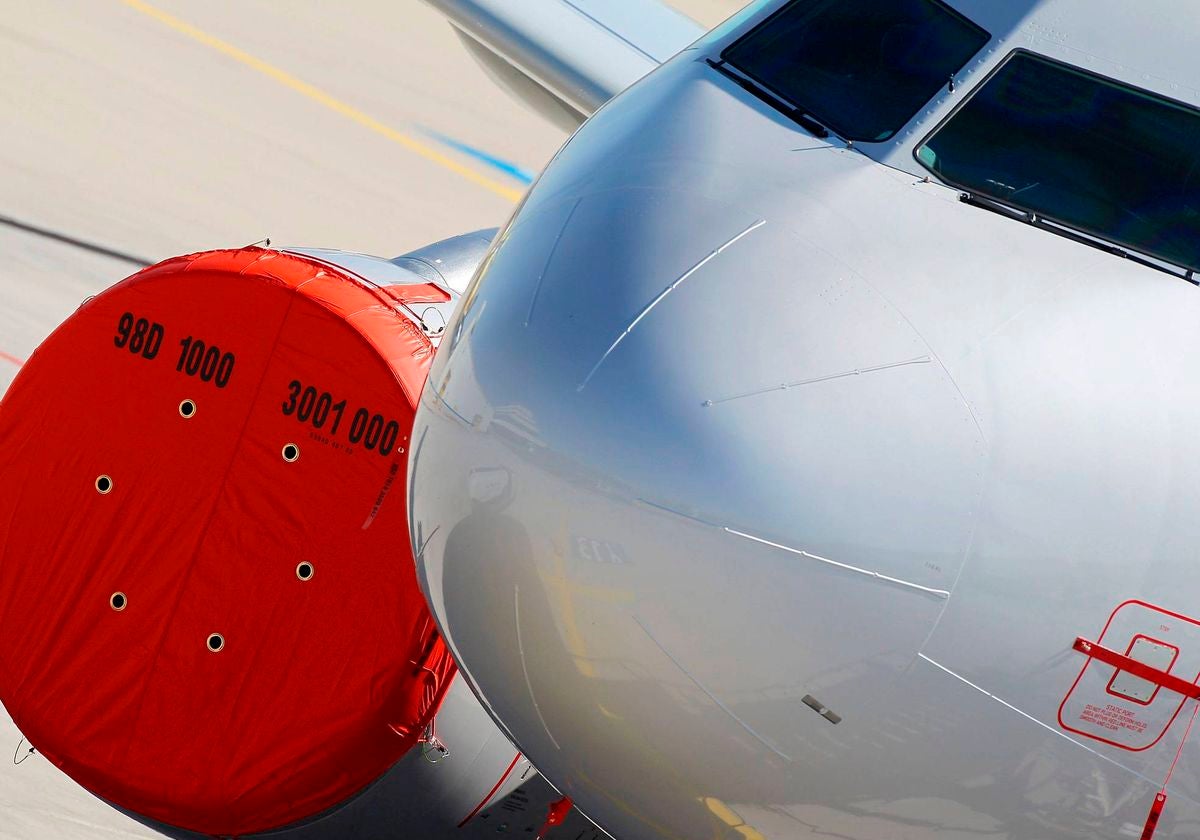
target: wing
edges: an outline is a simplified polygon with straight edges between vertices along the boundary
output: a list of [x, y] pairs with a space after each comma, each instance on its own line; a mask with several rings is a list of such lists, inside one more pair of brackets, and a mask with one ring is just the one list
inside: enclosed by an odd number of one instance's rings
[[506, 91], [561, 127], [572, 131], [599, 106], [705, 33], [700, 25], [656, 0], [522, 0], [425, 0], [448, 18], [471, 53]]

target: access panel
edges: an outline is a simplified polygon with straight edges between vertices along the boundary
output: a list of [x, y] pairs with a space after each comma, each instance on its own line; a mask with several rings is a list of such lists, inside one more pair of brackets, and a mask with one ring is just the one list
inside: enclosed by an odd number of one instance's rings
[[1117, 607], [1098, 638], [1077, 638], [1074, 649], [1083, 654], [1081, 672], [1059, 708], [1059, 724], [1067, 731], [1130, 751], [1144, 751], [1157, 744], [1179, 715], [1189, 697], [1200, 696], [1200, 621], [1141, 601], [1130, 600]]

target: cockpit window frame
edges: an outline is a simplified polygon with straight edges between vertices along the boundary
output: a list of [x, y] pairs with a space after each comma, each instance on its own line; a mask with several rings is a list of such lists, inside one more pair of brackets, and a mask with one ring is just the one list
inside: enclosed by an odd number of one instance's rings
[[958, 183], [931, 169], [919, 156], [919, 152], [1007, 67], [1016, 57], [1027, 56], [1094, 79], [1101, 83], [1124, 88], [1167, 104], [1200, 114], [1200, 105], [1175, 98], [1154, 90], [1142, 87], [1130, 81], [1091, 70], [1060, 58], [1025, 47], [1016, 47], [998, 60], [985, 76], [973, 84], [965, 97], [954, 105], [937, 123], [911, 145], [910, 154], [917, 167], [929, 177], [949, 188], [959, 191], [961, 199], [967, 204], [994, 211], [1015, 220], [1028, 222], [1050, 232], [1118, 255], [1186, 279], [1200, 286], [1200, 280], [1194, 278], [1200, 271], [1169, 259], [1121, 242], [1111, 236], [1047, 215], [1030, 210], [1016, 203], [982, 193], [967, 185]]
[[[795, 103], [776, 87], [747, 71], [732, 61], [728, 55], [743, 43], [765, 28], [797, 4], [807, 0], [787, 0], [771, 13], [724, 46], [714, 61], [710, 59], [708, 63], [716, 69], [737, 79], [739, 76], [746, 81], [761, 89], [760, 99], [791, 118], [805, 129], [824, 137], [821, 131], [813, 131], [813, 124], [819, 120], [822, 126], [846, 142], [869, 144], [882, 146], [895, 143], [902, 136], [904, 129], [920, 116], [923, 109], [938, 96], [936, 90], [911, 113], [902, 124], [891, 128], [887, 137], [859, 137], [844, 131], [834, 122], [827, 119], [827, 115], [805, 113], [798, 109], [805, 103]], [[976, 51], [946, 80], [949, 85], [955, 76], [979, 58], [996, 37], [991, 31], [944, 0], [923, 0], [943, 11], [984, 37]]]

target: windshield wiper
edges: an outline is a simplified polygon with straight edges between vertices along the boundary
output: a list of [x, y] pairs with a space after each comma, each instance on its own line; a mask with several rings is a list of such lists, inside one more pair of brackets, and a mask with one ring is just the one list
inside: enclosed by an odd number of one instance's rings
[[[719, 61], [708, 58], [705, 62], [713, 68], [765, 103], [782, 112], [811, 134], [820, 139], [825, 139], [835, 134], [811, 113], [776, 95], [752, 79], [736, 71], [723, 60]], [[838, 139], [850, 145], [848, 141], [838, 135]]]
[[992, 197], [962, 191], [958, 198], [965, 204], [993, 212], [1011, 219], [1029, 224], [1037, 228], [1087, 246], [1185, 280], [1194, 285], [1200, 286], [1200, 280], [1194, 276], [1195, 270], [1186, 266], [1172, 263], [1160, 262], [1083, 232], [1062, 223]]

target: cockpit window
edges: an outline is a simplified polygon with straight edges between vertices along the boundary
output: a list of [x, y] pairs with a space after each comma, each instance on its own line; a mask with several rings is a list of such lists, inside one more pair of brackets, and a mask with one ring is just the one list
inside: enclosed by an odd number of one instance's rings
[[1200, 110], [1034, 54], [1016, 52], [978, 91], [916, 150], [916, 159], [943, 180], [962, 189], [1184, 268], [1200, 270]]
[[987, 43], [990, 34], [938, 0], [794, 0], [725, 50], [721, 59], [801, 112], [810, 116], [847, 140], [884, 141], [893, 135]]

